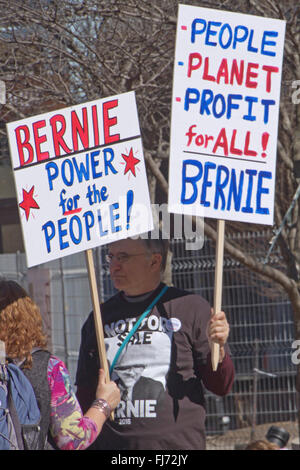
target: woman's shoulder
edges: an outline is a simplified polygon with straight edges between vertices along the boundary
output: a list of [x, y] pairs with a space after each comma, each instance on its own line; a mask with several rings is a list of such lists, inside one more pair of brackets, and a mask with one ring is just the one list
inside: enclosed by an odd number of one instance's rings
[[48, 366], [48, 377], [53, 376], [60, 374], [69, 375], [69, 373], [65, 364], [63, 360], [62, 360], [56, 356], [51, 354], [49, 359]]
[[65, 368], [65, 365], [63, 361], [59, 358], [56, 356], [51, 354], [49, 360], [49, 365], [54, 366], [59, 365], [63, 365]]

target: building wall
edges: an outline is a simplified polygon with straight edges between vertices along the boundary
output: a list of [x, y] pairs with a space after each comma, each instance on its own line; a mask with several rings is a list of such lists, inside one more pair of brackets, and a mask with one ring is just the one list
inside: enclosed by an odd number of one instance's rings
[[0, 253], [16, 253], [17, 251], [24, 252], [24, 247], [19, 217], [19, 213], [16, 200], [15, 185], [11, 167], [4, 165], [0, 165]]

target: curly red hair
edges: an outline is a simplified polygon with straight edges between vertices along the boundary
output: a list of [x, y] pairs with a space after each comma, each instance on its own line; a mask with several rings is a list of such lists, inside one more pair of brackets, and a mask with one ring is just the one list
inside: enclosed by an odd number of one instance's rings
[[274, 443], [270, 442], [266, 440], [257, 440], [248, 444], [245, 450], [279, 450], [280, 448], [279, 446]]
[[32, 364], [32, 358], [31, 353], [32, 349], [36, 347], [45, 348], [47, 344], [46, 336], [43, 331], [42, 320], [39, 308], [22, 287], [14, 281], [0, 279], [0, 340], [5, 341], [6, 353], [7, 357], [13, 359], [17, 358], [21, 359], [25, 359], [25, 367], [30, 368]]

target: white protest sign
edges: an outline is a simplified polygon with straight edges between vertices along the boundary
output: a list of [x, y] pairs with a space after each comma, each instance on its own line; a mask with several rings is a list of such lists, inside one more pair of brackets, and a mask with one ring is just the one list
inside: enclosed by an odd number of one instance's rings
[[286, 23], [280, 20], [185, 5], [179, 5], [174, 72], [169, 173], [169, 211], [215, 218], [262, 224], [273, 224], [274, 193], [275, 189], [277, 136], [283, 49]]
[[152, 215], [138, 118], [134, 92], [130, 92], [54, 111], [7, 124], [7, 128], [18, 202], [28, 266], [32, 266], [111, 242], [143, 233], [153, 229]]

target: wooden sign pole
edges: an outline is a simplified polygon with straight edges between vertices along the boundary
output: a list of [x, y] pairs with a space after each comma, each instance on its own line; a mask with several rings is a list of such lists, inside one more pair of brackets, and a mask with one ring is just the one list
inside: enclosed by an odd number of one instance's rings
[[[214, 297], [214, 305], [213, 312], [216, 313], [221, 311], [222, 299], [223, 266], [224, 240], [225, 225], [225, 221], [218, 219], [217, 224], [217, 231], [216, 254], [215, 274]], [[217, 370], [219, 359], [219, 345], [220, 344], [213, 342], [211, 346], [211, 358], [213, 371]]]
[[[93, 255], [92, 249], [85, 250], [86, 258], [86, 262], [88, 271], [90, 286], [93, 308], [94, 320], [97, 340], [99, 355], [100, 363], [102, 368], [104, 369], [106, 382], [110, 381], [108, 362], [107, 362], [102, 320], [100, 304], [97, 287], [95, 271]], [[111, 418], [112, 420], [114, 416], [112, 412]]]

